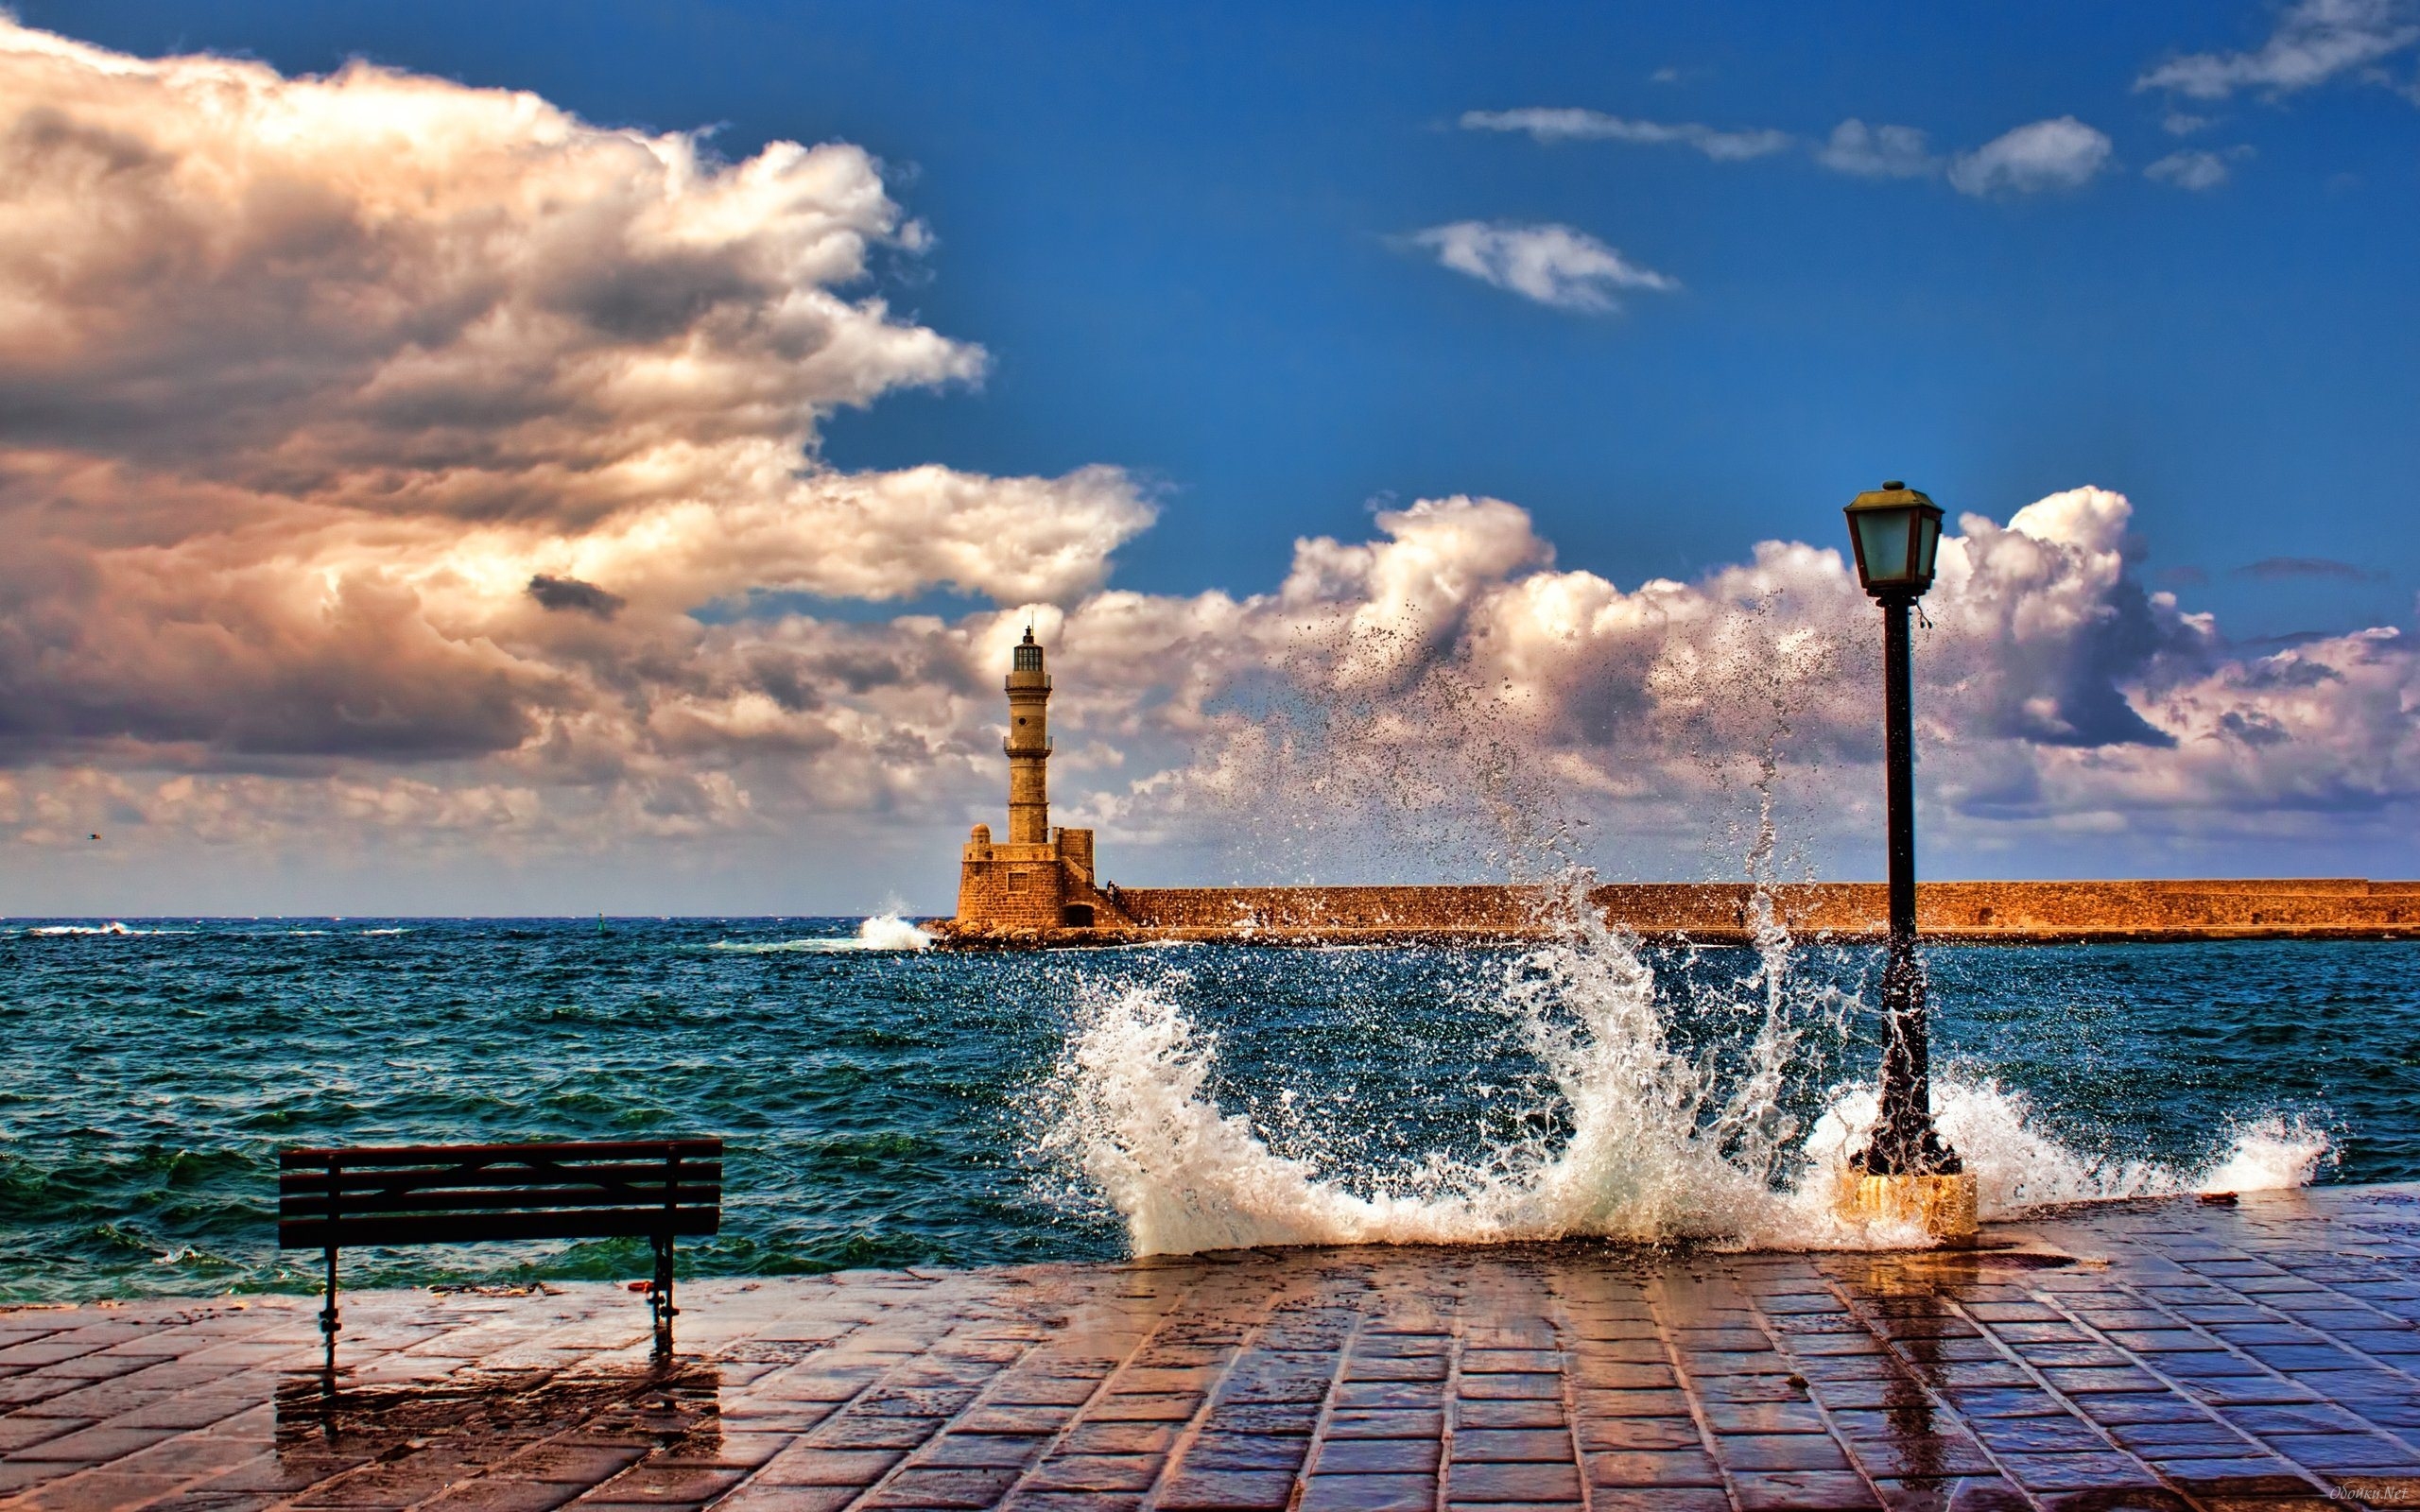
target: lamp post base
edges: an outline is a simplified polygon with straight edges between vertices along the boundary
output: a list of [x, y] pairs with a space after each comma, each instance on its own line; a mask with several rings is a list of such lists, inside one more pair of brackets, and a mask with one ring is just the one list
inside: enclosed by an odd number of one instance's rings
[[1840, 1196], [1839, 1212], [1844, 1220], [1862, 1226], [1885, 1222], [1916, 1226], [1934, 1243], [1951, 1246], [1974, 1246], [1979, 1234], [1977, 1177], [1970, 1172], [1938, 1175], [1866, 1175], [1853, 1166]]

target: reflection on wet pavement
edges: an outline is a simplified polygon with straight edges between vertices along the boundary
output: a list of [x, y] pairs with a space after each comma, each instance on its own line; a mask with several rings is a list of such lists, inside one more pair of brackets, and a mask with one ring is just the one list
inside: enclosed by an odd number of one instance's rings
[[332, 1394], [318, 1375], [309, 1300], [288, 1297], [0, 1312], [0, 1505], [11, 1507], [481, 1507], [979, 1508], [1322, 1512], [1405, 1507], [1789, 1508], [2294, 1509], [2332, 1503], [2420, 1504], [2420, 1194], [2395, 1187], [2249, 1196], [2231, 1209], [2187, 1199], [2083, 1209], [1994, 1228], [1995, 1250], [1906, 1255], [1729, 1254], [1577, 1244], [1478, 1249], [1307, 1249], [1104, 1266], [699, 1282], [685, 1290], [682, 1360], [662, 1372], [648, 1364], [645, 1310], [604, 1285], [518, 1297], [389, 1293], [348, 1298], [343, 1370]]

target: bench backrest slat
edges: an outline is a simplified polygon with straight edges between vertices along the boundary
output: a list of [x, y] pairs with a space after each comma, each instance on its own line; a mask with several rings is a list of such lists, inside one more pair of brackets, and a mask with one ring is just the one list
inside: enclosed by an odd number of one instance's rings
[[466, 1191], [419, 1191], [402, 1194], [348, 1191], [332, 1198], [323, 1191], [288, 1191], [281, 1194], [280, 1214], [282, 1222], [302, 1217], [394, 1216], [454, 1211], [542, 1211], [628, 1208], [660, 1211], [666, 1209], [712, 1209], [719, 1204], [720, 1184], [683, 1181], [667, 1193], [663, 1183], [618, 1188], [611, 1191], [562, 1187]]
[[292, 1148], [281, 1152], [281, 1166], [288, 1170], [300, 1167], [323, 1168], [332, 1160], [348, 1166], [443, 1164], [494, 1158], [518, 1160], [557, 1154], [563, 1158], [589, 1160], [635, 1160], [659, 1161], [676, 1151], [684, 1162], [692, 1158], [719, 1159], [723, 1142], [713, 1137], [648, 1141], [535, 1143], [491, 1144], [367, 1146], [330, 1148]]
[[356, 1194], [374, 1203], [382, 1194], [515, 1189], [585, 1188], [607, 1192], [653, 1189], [658, 1196], [668, 1176], [682, 1185], [719, 1186], [721, 1175], [719, 1160], [684, 1160], [675, 1168], [670, 1162], [584, 1165], [554, 1163], [519, 1164], [492, 1160], [480, 1163], [439, 1166], [321, 1169], [282, 1172], [279, 1182], [281, 1195], [336, 1194], [349, 1198]]
[[287, 1150], [281, 1155], [280, 1247], [328, 1247], [512, 1239], [698, 1235], [718, 1231], [722, 1145], [718, 1139]]

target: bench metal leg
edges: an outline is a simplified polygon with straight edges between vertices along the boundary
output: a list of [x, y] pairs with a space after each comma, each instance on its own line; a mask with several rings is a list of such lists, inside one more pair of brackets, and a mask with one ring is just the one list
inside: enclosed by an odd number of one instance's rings
[[673, 1353], [673, 1320], [678, 1311], [674, 1304], [674, 1239], [670, 1233], [651, 1236], [655, 1263], [654, 1277], [649, 1292], [654, 1332], [654, 1356], [660, 1360], [669, 1359]]
[[319, 1315], [319, 1323], [325, 1341], [324, 1370], [329, 1389], [333, 1390], [336, 1368], [337, 1335], [340, 1327], [337, 1300], [337, 1248], [331, 1246], [325, 1250], [326, 1274], [324, 1305]]

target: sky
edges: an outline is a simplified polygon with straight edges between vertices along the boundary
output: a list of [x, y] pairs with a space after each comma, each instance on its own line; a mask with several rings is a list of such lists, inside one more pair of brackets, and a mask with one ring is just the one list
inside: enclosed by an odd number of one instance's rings
[[164, 5], [21, 4], [0, 49], [0, 507], [20, 548], [0, 573], [0, 907], [14, 913], [946, 911], [964, 827], [1000, 816], [1005, 647], [1030, 621], [1053, 645], [1060, 816], [1099, 826], [1103, 871], [1122, 882], [1461, 879], [1563, 857], [1619, 877], [1737, 875], [1768, 791], [1786, 865], [1816, 875], [1876, 875], [1873, 624], [1837, 555], [1847, 497], [1904, 476], [1949, 509], [1952, 536], [1919, 642], [1923, 868], [1927, 876], [2410, 874], [2420, 759], [2420, 6], [2405, 0], [2002, 8], [1439, 6]]

